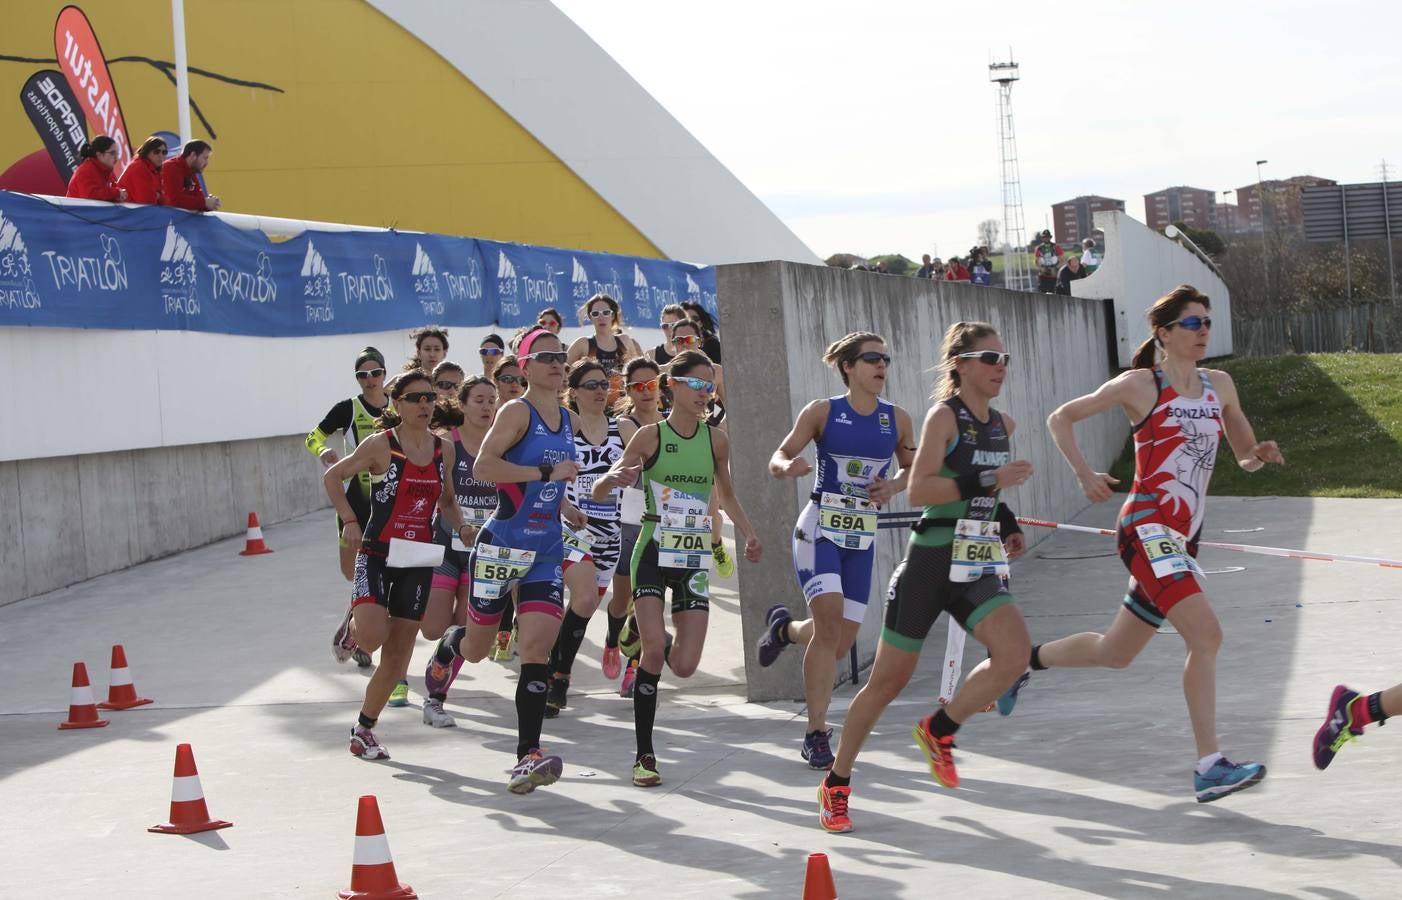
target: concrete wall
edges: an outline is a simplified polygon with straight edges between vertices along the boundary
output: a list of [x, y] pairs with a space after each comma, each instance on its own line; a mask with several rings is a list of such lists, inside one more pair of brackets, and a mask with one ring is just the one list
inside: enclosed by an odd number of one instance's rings
[[[256, 511], [265, 526], [328, 506], [319, 475], [322, 468], [305, 450], [299, 435], [0, 462], [0, 508], [10, 510], [19, 532], [0, 544], [0, 606], [146, 561], [244, 532], [248, 512]], [[333, 565], [333, 525], [327, 512], [327, 565]]]
[[1118, 366], [1129, 368], [1133, 353], [1149, 335], [1146, 312], [1154, 302], [1180, 284], [1191, 284], [1211, 300], [1213, 323], [1208, 352], [1210, 357], [1226, 356], [1233, 352], [1231, 303], [1227, 286], [1212, 269], [1188, 249], [1123, 213], [1117, 212], [1095, 212], [1095, 226], [1105, 233], [1104, 261], [1096, 272], [1086, 278], [1071, 282], [1075, 297], [1113, 299], [1116, 331], [1115, 342]]
[[[718, 268], [718, 291], [722, 317], [747, 326], [727, 329], [725, 351], [735, 481], [739, 494], [766, 547], [761, 565], [738, 563], [745, 639], [749, 648], [762, 632], [764, 610], [774, 602], [787, 602], [795, 612], [804, 607], [792, 568], [790, 544], [793, 523], [811, 488], [811, 481], [776, 480], [767, 474], [767, 461], [804, 405], [814, 398], [842, 393], [840, 378], [820, 362], [827, 343], [854, 330], [872, 330], [886, 337], [894, 358], [885, 396], [910, 411], [918, 432], [929, 404], [939, 343], [946, 328], [958, 320], [986, 320], [997, 326], [1012, 357], [999, 407], [1015, 419], [1014, 455], [1032, 461], [1037, 473], [1028, 484], [1004, 496], [1018, 513], [1050, 518], [1062, 517], [1086, 505], [1075, 479], [1046, 434], [1045, 416], [1060, 403], [1096, 388], [1113, 373], [1108, 303], [787, 263], [758, 263]], [[903, 554], [907, 532], [896, 530], [880, 534], [871, 603], [858, 644], [863, 664], [872, 658], [884, 611], [887, 578]], [[785, 653], [771, 669], [760, 669], [749, 650], [746, 659], [750, 700], [802, 698], [801, 652]], [[1124, 445], [1129, 427], [1123, 416], [1105, 415], [1082, 424], [1076, 433], [1089, 462], [1105, 469]], [[908, 509], [903, 495], [890, 508]], [[1029, 528], [1030, 542], [1046, 537]]]

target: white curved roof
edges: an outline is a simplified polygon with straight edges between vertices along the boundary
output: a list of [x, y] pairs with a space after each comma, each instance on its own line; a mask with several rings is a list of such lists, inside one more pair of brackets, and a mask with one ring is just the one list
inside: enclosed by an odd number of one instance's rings
[[578, 26], [547, 0], [367, 0], [372, 5], [450, 63], [543, 144], [668, 257], [705, 264], [777, 260], [816, 263], [819, 257]]

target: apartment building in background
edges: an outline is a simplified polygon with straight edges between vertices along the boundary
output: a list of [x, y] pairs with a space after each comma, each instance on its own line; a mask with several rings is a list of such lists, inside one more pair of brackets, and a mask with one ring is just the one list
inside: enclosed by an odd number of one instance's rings
[[1125, 211], [1125, 201], [1096, 195], [1083, 195], [1052, 205], [1052, 214], [1054, 238], [1059, 245], [1068, 246], [1079, 243], [1083, 239], [1092, 235], [1094, 212], [1105, 210]]
[[1148, 226], [1157, 230], [1162, 230], [1172, 223], [1182, 223], [1193, 228], [1208, 229], [1215, 228], [1217, 219], [1217, 204], [1215, 191], [1185, 186], [1174, 186], [1144, 195], [1145, 221]]
[[[1265, 225], [1272, 228], [1303, 228], [1303, 214], [1301, 204], [1301, 190], [1306, 187], [1337, 185], [1335, 180], [1308, 175], [1301, 175], [1282, 180], [1268, 180], [1260, 184], [1252, 183], [1235, 189], [1238, 210], [1237, 217], [1242, 232], [1262, 232], [1263, 212]], [[1265, 200], [1263, 211], [1262, 192]]]

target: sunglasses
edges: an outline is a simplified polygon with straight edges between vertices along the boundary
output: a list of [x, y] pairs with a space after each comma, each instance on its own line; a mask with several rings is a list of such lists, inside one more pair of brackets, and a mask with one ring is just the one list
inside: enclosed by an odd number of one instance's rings
[[366, 380], [372, 378], [382, 377], [385, 373], [385, 368], [375, 368], [370, 370], [356, 370], [355, 377], [359, 380]]
[[614, 314], [612, 310], [607, 308], [597, 309], [589, 311], [589, 316], [592, 318], [597, 318], [612, 317]]
[[501, 355], [504, 351], [500, 348], [489, 346], [484, 346], [479, 349], [479, 355], [484, 356], [493, 357]]
[[715, 382], [693, 377], [680, 377], [671, 379], [674, 384], [683, 384], [694, 390], [708, 392], [714, 392], [715, 388]]
[[889, 365], [892, 357], [888, 354], [875, 351], [867, 351], [858, 355], [858, 359], [868, 363], [875, 364], [879, 362], [884, 364]]
[[537, 322], [537, 325], [542, 328], [553, 331], [561, 327], [560, 323], [549, 320], [542, 319]]
[[1171, 328], [1175, 325], [1180, 325], [1187, 330], [1195, 332], [1205, 327], [1210, 329], [1212, 325], [1212, 320], [1211, 316], [1204, 316], [1192, 315], [1169, 323], [1163, 327]]
[[701, 338], [695, 335], [685, 335], [677, 336], [673, 335], [673, 343], [677, 345], [688, 346], [699, 344], [701, 342]]
[[438, 388], [445, 391], [456, 391], [462, 383], [450, 380], [438, 380], [435, 383]]
[[523, 359], [536, 361], [548, 364], [562, 364], [566, 363], [568, 356], [567, 351], [540, 351], [535, 353], [527, 354]]
[[526, 380], [523, 376], [507, 374], [496, 376], [496, 381], [501, 384], [510, 384], [524, 386], [526, 385]]
[[610, 382], [606, 379], [590, 379], [592, 380], [583, 381], [576, 386], [576, 390], [583, 390], [590, 391], [610, 388]]
[[973, 351], [959, 354], [957, 358], [966, 359], [976, 359], [988, 365], [1007, 365], [1010, 360], [1010, 354], [1005, 352], [991, 351]]
[[400, 399], [407, 403], [418, 403], [433, 402], [437, 400], [438, 395], [436, 391], [420, 391], [416, 392], [409, 392], [402, 395]]
[[632, 382], [627, 385], [628, 389], [641, 392], [646, 391], [654, 391], [659, 388], [659, 379], [652, 379], [647, 381]]

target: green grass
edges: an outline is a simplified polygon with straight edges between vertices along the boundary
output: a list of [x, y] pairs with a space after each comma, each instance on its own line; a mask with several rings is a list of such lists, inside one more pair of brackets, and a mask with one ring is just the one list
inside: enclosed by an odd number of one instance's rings
[[[1238, 387], [1242, 405], [1259, 440], [1276, 440], [1286, 460], [1286, 467], [1270, 465], [1251, 475], [1239, 469], [1224, 438], [1211, 482], [1211, 494], [1229, 496], [1305, 496], [1371, 498], [1402, 498], [1402, 354], [1335, 353], [1218, 360], [1209, 365], [1229, 372]], [[1133, 477], [1132, 439], [1111, 471], [1126, 489]]]

